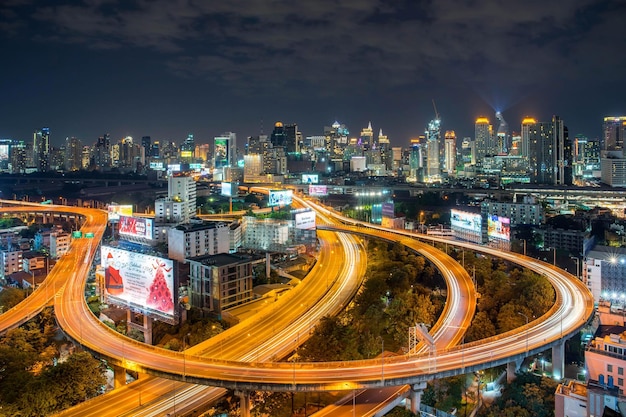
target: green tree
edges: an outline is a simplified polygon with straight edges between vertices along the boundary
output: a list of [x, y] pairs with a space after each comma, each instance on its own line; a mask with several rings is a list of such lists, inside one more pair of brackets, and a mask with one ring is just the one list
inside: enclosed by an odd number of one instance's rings
[[106, 382], [104, 374], [105, 369], [103, 364], [86, 352], [81, 352], [71, 355], [66, 361], [51, 368], [42, 376], [48, 384], [55, 386], [56, 396], [59, 406], [63, 408], [70, 407], [99, 394]]
[[465, 335], [465, 341], [470, 342], [487, 338], [496, 335], [496, 329], [487, 312], [483, 311], [479, 311], [475, 316], [472, 322]]
[[5, 312], [16, 305], [20, 302], [25, 299], [26, 293], [24, 290], [10, 287], [5, 287], [0, 293], [0, 305], [3, 309], [4, 313]]

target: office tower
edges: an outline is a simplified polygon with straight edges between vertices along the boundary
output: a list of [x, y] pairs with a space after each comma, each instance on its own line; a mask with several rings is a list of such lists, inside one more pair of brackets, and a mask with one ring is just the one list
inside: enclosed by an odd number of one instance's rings
[[446, 131], [444, 138], [444, 171], [448, 173], [448, 175], [453, 175], [455, 171], [456, 165], [456, 136], [455, 131]]
[[110, 137], [109, 133], [99, 137], [94, 147], [92, 154], [93, 163], [91, 164], [94, 169], [103, 171], [111, 168], [111, 152]]
[[195, 144], [194, 158], [198, 159], [204, 162], [208, 161], [209, 159], [210, 152], [209, 148], [209, 144], [197, 144], [196, 146]]
[[474, 147], [475, 142], [469, 137], [464, 137], [461, 146], [461, 155], [463, 166], [475, 165], [475, 145]]
[[325, 146], [328, 153], [334, 158], [343, 157], [345, 149], [347, 148], [349, 142], [348, 138], [349, 132], [345, 125], [336, 121], [330, 126], [324, 126]]
[[380, 161], [384, 164], [386, 169], [389, 170], [392, 168], [392, 163], [393, 159], [392, 158], [390, 140], [389, 142], [388, 136], [383, 134], [382, 127], [379, 131], [378, 140], [378, 146], [377, 148], [380, 155]]
[[79, 168], [84, 170], [89, 168], [91, 162], [92, 150], [90, 146], [86, 145], [84, 145], [81, 151], [81, 168]]
[[229, 166], [236, 166], [235, 159], [236, 138], [236, 134], [232, 132], [226, 132], [214, 138], [214, 151], [213, 156], [214, 164], [214, 168], [218, 169]]
[[478, 117], [475, 123], [475, 139], [474, 139], [476, 150], [476, 160], [480, 161], [487, 155], [495, 155], [497, 152], [493, 135], [493, 129], [487, 117]]
[[25, 173], [27, 166], [27, 154], [26, 149], [27, 145], [22, 141], [14, 140], [9, 151], [9, 157], [10, 161], [9, 172], [12, 173]]
[[77, 171], [82, 169], [82, 159], [83, 147], [82, 143], [77, 137], [66, 138], [65, 151], [65, 170], [70, 171]]
[[440, 127], [441, 120], [437, 117], [429, 122], [427, 130], [425, 131], [426, 137], [427, 158], [424, 179], [427, 182], [433, 182], [441, 179], [440, 154], [439, 147], [441, 134]]
[[45, 172], [49, 171], [50, 138], [50, 132], [49, 128], [45, 127], [40, 130], [34, 132], [33, 139], [33, 159], [34, 165], [38, 172]]
[[509, 136], [508, 123], [504, 119], [500, 111], [495, 113], [496, 119], [500, 122], [496, 134], [496, 149], [498, 154], [508, 154], [510, 146], [509, 143]]
[[151, 146], [149, 154], [150, 158], [160, 158], [160, 145], [159, 141], [154, 141]]
[[537, 123], [528, 125], [529, 131], [529, 157], [530, 179], [531, 183], [557, 185], [568, 185], [572, 183], [571, 166], [571, 147], [568, 136], [568, 132], [561, 119], [557, 116], [553, 116], [551, 123]]
[[273, 147], [287, 147], [287, 136], [283, 122], [277, 121], [274, 126], [273, 132], [270, 136], [270, 141]]
[[180, 155], [181, 159], [185, 162], [191, 162], [194, 155], [195, 147], [195, 142], [193, 134], [189, 134], [185, 141], [181, 144], [180, 149]]
[[300, 144], [302, 141], [302, 133], [298, 129], [297, 124], [288, 124], [284, 125], [284, 129], [286, 144], [286, 152], [290, 154], [300, 152]]
[[425, 154], [424, 150], [425, 146], [425, 136], [421, 136], [415, 139], [411, 139], [410, 151], [409, 160], [409, 176], [406, 181], [413, 182], [423, 182], [423, 174]]
[[528, 159], [530, 150], [529, 151], [530, 141], [529, 136], [530, 126], [535, 124], [538, 122], [533, 118], [527, 117], [522, 120], [521, 129], [521, 138], [520, 155]]
[[609, 151], [624, 150], [624, 137], [626, 133], [626, 116], [619, 116], [615, 117], [605, 117], [603, 125], [603, 145], [602, 149]]
[[370, 121], [367, 128], [365, 128], [361, 131], [360, 140], [361, 146], [362, 146], [367, 149], [371, 149], [374, 143], [374, 136], [372, 126]]
[[151, 156], [152, 151], [151, 148], [152, 144], [150, 136], [143, 136], [141, 139], [141, 147], [143, 148], [144, 152], [145, 159], [148, 160], [150, 159], [152, 155]]

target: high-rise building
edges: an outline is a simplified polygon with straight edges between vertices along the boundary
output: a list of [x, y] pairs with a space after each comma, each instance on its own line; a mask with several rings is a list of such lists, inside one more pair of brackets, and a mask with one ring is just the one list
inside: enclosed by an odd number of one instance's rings
[[385, 166], [385, 170], [391, 170], [392, 166], [393, 158], [391, 152], [391, 145], [387, 135], [383, 134], [382, 127], [379, 132], [378, 139], [378, 144], [377, 148], [380, 155], [380, 160]]
[[287, 136], [283, 122], [278, 121], [274, 124], [274, 128], [272, 133], [270, 136], [270, 141], [273, 147], [287, 147]]
[[520, 155], [523, 157], [528, 158], [530, 154], [530, 138], [529, 138], [531, 126], [536, 124], [538, 122], [533, 118], [527, 117], [522, 120], [521, 129], [521, 144]]
[[195, 150], [195, 142], [193, 134], [189, 134], [186, 140], [181, 144], [180, 149], [180, 156], [182, 161], [186, 162], [190, 162], [193, 158]]
[[226, 132], [214, 138], [214, 151], [213, 156], [215, 169], [219, 169], [228, 166], [235, 166], [236, 164], [235, 158], [236, 138], [236, 134], [232, 132]]
[[173, 176], [168, 179], [168, 198], [174, 201], [180, 201], [186, 204], [183, 211], [184, 221], [187, 221], [195, 215], [196, 205], [196, 183], [194, 178], [186, 176]]
[[79, 139], [74, 137], [69, 137], [71, 138], [66, 138], [65, 153], [65, 169], [68, 171], [77, 171], [82, 169], [82, 159], [83, 147], [82, 143]]
[[497, 111], [494, 115], [499, 122], [498, 128], [496, 134], [496, 149], [498, 154], [508, 154], [510, 146], [509, 141], [509, 134], [508, 123], [504, 119], [501, 112]]
[[445, 131], [444, 148], [444, 171], [448, 173], [448, 175], [453, 175], [455, 171], [456, 165], [456, 135], [454, 131]]
[[289, 154], [297, 153], [300, 152], [300, 144], [302, 141], [302, 133], [298, 130], [298, 126], [294, 123], [295, 124], [286, 124], [284, 127], [284, 131], [286, 139], [286, 152]]
[[531, 183], [557, 185], [572, 185], [571, 154], [571, 145], [569, 141], [567, 128], [564, 125], [562, 120], [557, 116], [553, 116], [551, 123], [542, 123], [528, 124], [529, 152], [529, 161], [530, 179]]
[[33, 139], [33, 158], [35, 167], [38, 172], [45, 172], [49, 171], [50, 138], [50, 129], [47, 127], [45, 127], [40, 130], [34, 132]]
[[425, 154], [425, 136], [418, 137], [420, 138], [411, 139], [410, 153], [409, 158], [409, 175], [406, 181], [413, 182], [423, 182], [423, 177]]
[[605, 117], [603, 125], [603, 145], [602, 149], [610, 151], [620, 150], [624, 150], [624, 140], [626, 133], [626, 116], [618, 116], [616, 117]]
[[368, 122], [368, 127], [363, 129], [361, 132], [360, 139], [361, 145], [368, 149], [371, 149], [374, 143], [374, 136], [371, 122]]
[[344, 156], [344, 151], [348, 145], [349, 141], [348, 138], [349, 132], [345, 125], [336, 121], [330, 126], [324, 126], [325, 146], [328, 153], [334, 158], [339, 158]]
[[141, 147], [143, 148], [144, 152], [145, 159], [148, 160], [151, 158], [152, 154], [151, 155], [152, 151], [151, 148], [152, 144], [151, 137], [149, 136], [143, 136], [141, 139]]
[[92, 169], [101, 170], [107, 170], [111, 168], [111, 152], [110, 137], [109, 133], [104, 135], [99, 137], [94, 147], [92, 154], [93, 163], [89, 164], [94, 168]]
[[437, 117], [429, 122], [427, 130], [425, 131], [426, 137], [427, 156], [425, 174], [424, 180], [427, 182], [439, 181], [441, 178], [440, 153], [439, 148], [441, 134], [440, 127], [441, 120]]
[[493, 137], [493, 128], [489, 121], [489, 119], [485, 117], [478, 117], [475, 123], [475, 139], [474, 139], [476, 150], [476, 160], [479, 161], [483, 159], [487, 155], [493, 155], [498, 153], [495, 145], [495, 141]]

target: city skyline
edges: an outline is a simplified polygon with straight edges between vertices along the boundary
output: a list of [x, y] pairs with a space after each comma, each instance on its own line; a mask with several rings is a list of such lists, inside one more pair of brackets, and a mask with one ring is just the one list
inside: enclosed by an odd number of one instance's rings
[[131, 5], [118, 1], [50, 2], [42, 6], [30, 1], [7, 1], [0, 5], [0, 40], [4, 52], [2, 86], [5, 98], [0, 105], [0, 137], [31, 141], [34, 130], [50, 126], [52, 143], [58, 147], [64, 138], [75, 136], [88, 145], [107, 132], [113, 138], [150, 136], [155, 140], [183, 141], [189, 132], [205, 142], [227, 130], [243, 138], [261, 133], [270, 134], [275, 121], [298, 124], [304, 135], [315, 135], [336, 120], [347, 125], [353, 137], [371, 121], [376, 133], [381, 127], [393, 146], [407, 146], [410, 138], [423, 134], [429, 120], [435, 117], [433, 99], [442, 118], [442, 131], [455, 130], [458, 137], [473, 136], [476, 117], [485, 116], [496, 126], [495, 111], [501, 111], [511, 130], [517, 130], [524, 115], [548, 122], [554, 114], [562, 117], [572, 137], [580, 133], [592, 138], [601, 136], [602, 117], [626, 114], [623, 98], [626, 89], [621, 78], [626, 62], [619, 52], [626, 44], [617, 24], [626, 7], [619, 1], [527, 2], [502, 9], [488, 2], [470, 5], [452, 1], [391, 5], [372, 0], [338, 4], [329, 1], [296, 3], [241, 1], [213, 4], [185, 2], [136, 2]]

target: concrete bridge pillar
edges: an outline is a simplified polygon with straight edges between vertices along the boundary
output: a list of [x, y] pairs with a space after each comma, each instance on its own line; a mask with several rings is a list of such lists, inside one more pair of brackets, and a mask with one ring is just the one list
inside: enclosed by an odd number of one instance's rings
[[114, 365], [113, 367], [114, 375], [114, 388], [116, 389], [126, 385], [126, 369], [122, 367]]
[[564, 342], [561, 343], [552, 347], [552, 372], [554, 380], [561, 380], [564, 376]]
[[410, 411], [417, 415], [419, 412], [421, 401], [421, 397], [427, 385], [426, 382], [420, 382], [422, 383], [413, 384], [409, 392]]
[[516, 376], [516, 373], [519, 369], [523, 361], [524, 360], [517, 360], [515, 361], [509, 362], [508, 361], [506, 370], [507, 374], [507, 383], [511, 383], [515, 380]]
[[235, 391], [235, 394], [239, 396], [240, 398], [240, 416], [243, 417], [250, 417], [250, 410], [251, 406], [250, 397], [250, 392], [248, 391]]

